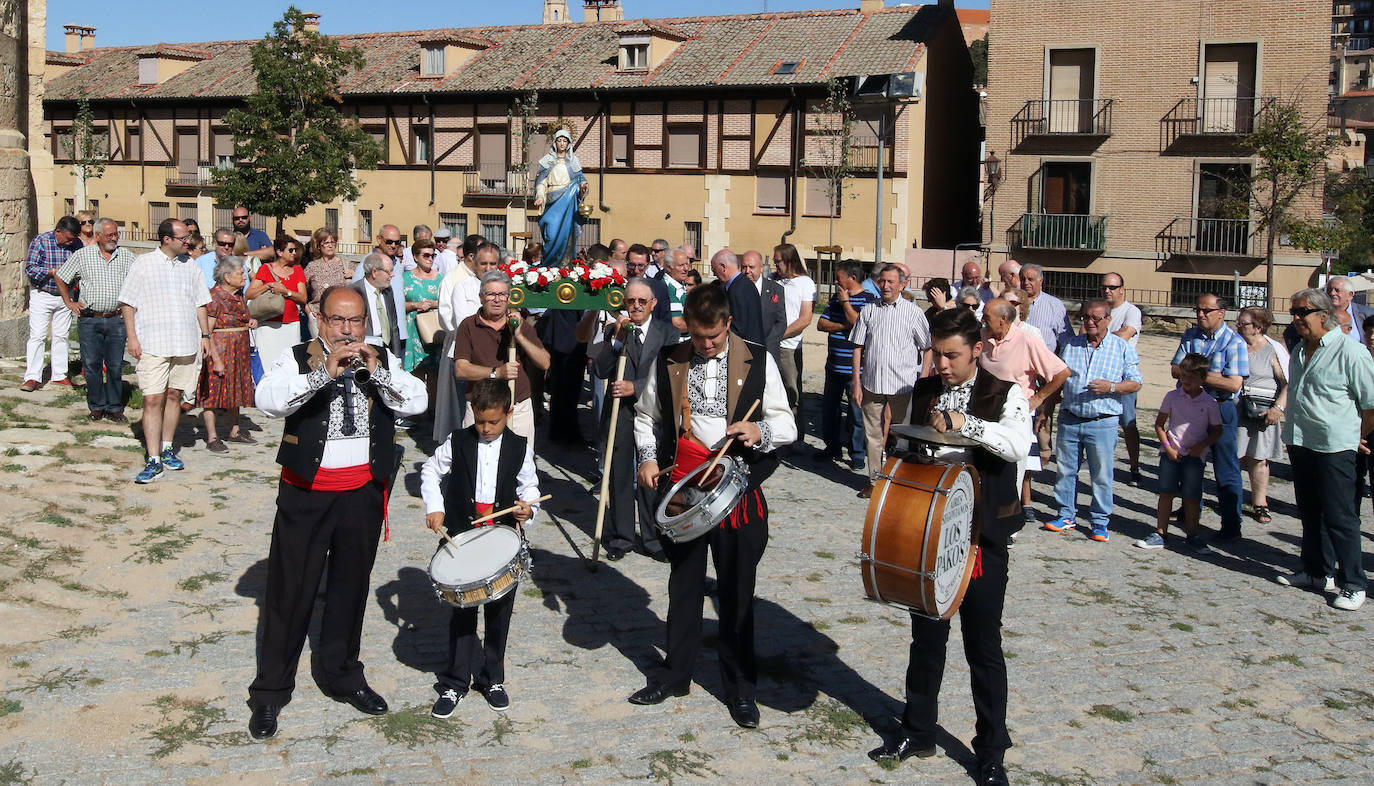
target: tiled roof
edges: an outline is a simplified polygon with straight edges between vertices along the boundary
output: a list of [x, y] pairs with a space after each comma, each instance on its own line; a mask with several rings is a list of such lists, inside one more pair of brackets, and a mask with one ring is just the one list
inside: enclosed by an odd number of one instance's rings
[[155, 45], [142, 48], [135, 51], [135, 55], [139, 57], [154, 56], [162, 56], [180, 59], [195, 60], [203, 60], [208, 59], [212, 56], [210, 52], [204, 49], [196, 47], [160, 43]]
[[[814, 84], [830, 78], [912, 70], [940, 26], [951, 21], [948, 7], [926, 5], [897, 7], [866, 13], [855, 10], [791, 12], [649, 20], [636, 24], [624, 21], [571, 24], [504, 26], [334, 36], [341, 44], [360, 48], [366, 56], [366, 67], [344, 78], [343, 93], [354, 96], [398, 93], [586, 90], [592, 88], [650, 88]], [[165, 47], [172, 56], [200, 53], [205, 58], [160, 85], [138, 85], [137, 56], [149, 47], [98, 48], [80, 54], [88, 62], [53, 79], [46, 87], [47, 100], [75, 99], [83, 86], [90, 98], [233, 98], [255, 90], [248, 41], [218, 41]], [[655, 29], [686, 37], [658, 67], [648, 73], [616, 71], [620, 30]], [[420, 42], [452, 37], [484, 45], [493, 42], [445, 80], [419, 78]], [[773, 75], [778, 61], [805, 61], [795, 74]]]
[[957, 10], [958, 19], [961, 24], [986, 25], [990, 24], [990, 9], [978, 9], [962, 8]]

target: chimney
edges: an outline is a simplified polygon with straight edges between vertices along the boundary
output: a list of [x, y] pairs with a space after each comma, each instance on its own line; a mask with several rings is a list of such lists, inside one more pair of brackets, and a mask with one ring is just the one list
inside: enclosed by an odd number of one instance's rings
[[304, 25], [306, 31], [312, 32], [318, 34], [321, 16], [321, 14], [314, 12], [305, 12], [303, 15], [305, 20]]
[[95, 48], [95, 27], [72, 24], [64, 25], [65, 43], [65, 53], [75, 53]]
[[95, 38], [96, 27], [83, 27], [83, 32], [81, 38], [81, 51], [93, 50], [95, 48], [96, 36]]
[[882, 10], [884, 8], [884, 4], [883, 0], [861, 0], [860, 5], [860, 11], [864, 13], [869, 13]]

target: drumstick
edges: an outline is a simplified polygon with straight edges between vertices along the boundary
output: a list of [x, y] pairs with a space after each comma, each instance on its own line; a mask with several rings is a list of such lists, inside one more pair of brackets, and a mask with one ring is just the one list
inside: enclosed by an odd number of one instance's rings
[[[499, 511], [496, 511], [480, 518], [474, 520], [470, 523], [474, 526], [510, 513], [518, 509], [518, 504]], [[546, 494], [528, 504], [533, 504], [545, 501], [551, 498], [552, 494]]]
[[[712, 472], [726, 451], [738, 435], [734, 435], [721, 446], [708, 466], [705, 472], [699, 476], [699, 480], [703, 480], [709, 478]], [[758, 406], [761, 399], [753, 402], [742, 419], [747, 421]]]
[[[603, 472], [595, 526], [590, 569], [595, 570], [598, 563], [600, 548], [600, 538], [602, 534], [605, 514], [608, 503], [609, 485], [611, 474], [611, 462], [618, 422], [618, 418], [622, 399], [613, 395], [606, 446], [604, 452]], [[630, 327], [630, 334], [623, 343], [618, 361], [615, 382], [623, 381], [629, 349], [632, 344], [634, 328]]]

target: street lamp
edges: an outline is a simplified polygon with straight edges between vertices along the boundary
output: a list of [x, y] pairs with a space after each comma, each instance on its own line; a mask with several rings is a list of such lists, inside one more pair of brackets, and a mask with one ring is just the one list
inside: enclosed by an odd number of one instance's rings
[[991, 248], [995, 232], [995, 195], [1002, 177], [1001, 167], [1002, 161], [996, 156], [994, 151], [989, 150], [983, 162], [986, 180], [985, 195], [990, 201], [989, 218], [989, 260], [991, 256]]

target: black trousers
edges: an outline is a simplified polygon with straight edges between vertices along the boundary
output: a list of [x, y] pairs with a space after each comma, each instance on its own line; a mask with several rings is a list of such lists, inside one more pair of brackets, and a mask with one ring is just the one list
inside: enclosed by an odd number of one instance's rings
[[[491, 685], [505, 683], [504, 659], [515, 599], [519, 589], [517, 584], [502, 598], [475, 608], [454, 608], [450, 619], [448, 668], [437, 675], [436, 690], [455, 689], [460, 695], [467, 692], [470, 685], [480, 691]], [[477, 635], [477, 621], [479, 608], [485, 619], [485, 639]]]
[[670, 562], [669, 603], [667, 622], [667, 673], [662, 684], [676, 685], [690, 682], [700, 653], [707, 549], [711, 553], [717, 577], [720, 603], [718, 653], [722, 683], [727, 698], [754, 698], [757, 681], [754, 645], [754, 592], [757, 566], [766, 548], [768, 540], [768, 507], [761, 490], [751, 489], [736, 507], [743, 521], [736, 530], [728, 520], [705, 536], [678, 545], [665, 537], [661, 542]]
[[258, 655], [258, 674], [249, 688], [250, 705], [284, 705], [291, 700], [298, 664], [306, 638], [327, 557], [328, 579], [316, 656], [325, 689], [332, 694], [350, 693], [367, 686], [359, 653], [364, 612], [369, 598], [370, 575], [381, 534], [383, 494], [381, 486], [373, 482], [353, 491], [333, 492], [305, 490], [283, 482], [279, 484], [278, 505], [269, 554], [267, 589], [261, 612], [262, 641]]
[[1335, 576], [1340, 587], [1355, 590], [1366, 590], [1367, 581], [1363, 566], [1356, 461], [1357, 451], [1323, 453], [1290, 444], [1289, 454], [1293, 477], [1294, 496], [1302, 526], [1301, 559], [1303, 570], [1314, 577]]
[[[972, 746], [981, 763], [1001, 762], [1011, 743], [1006, 724], [1008, 689], [1007, 674], [1001, 639], [1002, 614], [1008, 578], [1008, 552], [1006, 546], [980, 537], [982, 575], [971, 581], [958, 612], [960, 620], [966, 658], [969, 665], [976, 718], [976, 733]], [[902, 725], [919, 747], [934, 746], [936, 738], [939, 694], [945, 665], [950, 623], [912, 614], [912, 641], [906, 679], [906, 703]]]
[[547, 388], [549, 393], [550, 435], [553, 439], [581, 440], [577, 408], [582, 390], [584, 375], [587, 366], [585, 345], [579, 345], [575, 350], [567, 353], [550, 351], [550, 364], [547, 381]]
[[[654, 511], [657, 492], [650, 488], [636, 488], [635, 479], [637, 459], [633, 433], [633, 406], [628, 398], [621, 402], [621, 415], [616, 434], [616, 443], [611, 460], [607, 524], [603, 537], [603, 544], [608, 548], [632, 549], [636, 542], [636, 521], [638, 517], [639, 537], [647, 554], [656, 554], [663, 550], [654, 520]], [[608, 433], [610, 405], [607, 405], [600, 434], [603, 447]]]

